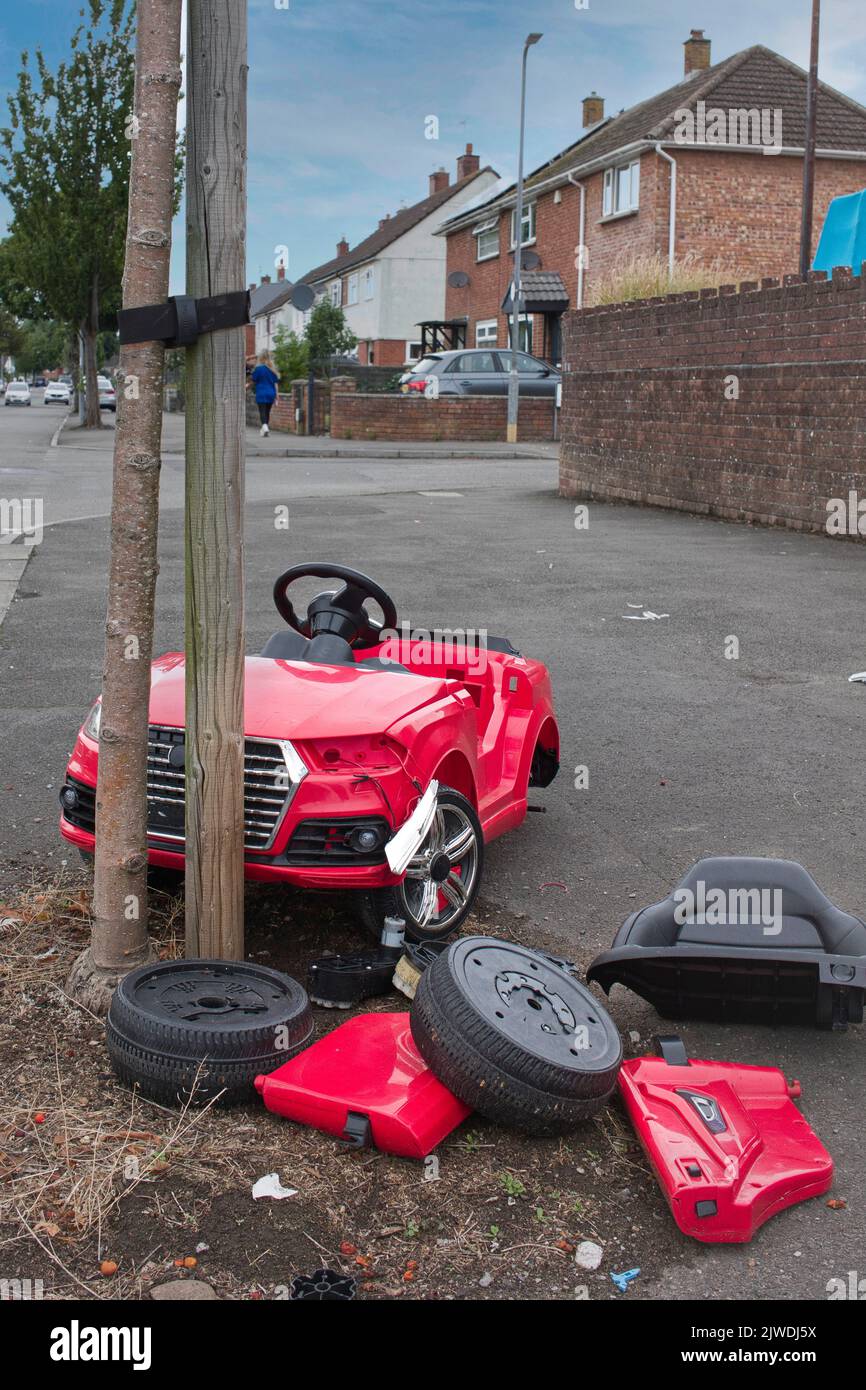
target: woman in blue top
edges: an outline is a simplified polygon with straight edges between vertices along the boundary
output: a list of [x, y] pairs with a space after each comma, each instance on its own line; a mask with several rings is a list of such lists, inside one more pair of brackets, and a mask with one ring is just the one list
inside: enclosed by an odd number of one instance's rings
[[276, 398], [279, 379], [270, 362], [269, 356], [265, 351], [259, 354], [257, 365], [252, 372], [250, 380], [253, 387], [261, 421], [261, 436], [269, 435], [269, 418], [271, 409]]

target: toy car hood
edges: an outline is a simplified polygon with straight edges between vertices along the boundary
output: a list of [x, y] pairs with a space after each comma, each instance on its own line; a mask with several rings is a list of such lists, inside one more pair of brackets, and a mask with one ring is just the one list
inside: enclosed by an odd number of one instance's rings
[[825, 1028], [844, 1028], [848, 1022], [862, 1022], [866, 980], [866, 922], [836, 907], [799, 863], [779, 859], [729, 856], [700, 859], [667, 898], [630, 915], [618, 933], [611, 948], [594, 959], [586, 975], [609, 992], [613, 983], [621, 983], [650, 1002], [663, 1017], [775, 1023], [804, 1021]]
[[[302, 740], [321, 737], [362, 736], [385, 732], [392, 724], [412, 714], [417, 709], [449, 694], [469, 702], [470, 698], [457, 681], [439, 677], [365, 668], [358, 665], [327, 665], [251, 656], [245, 662], [245, 731], [248, 736], [269, 737], [278, 727], [283, 737]], [[183, 654], [170, 652], [154, 661], [150, 705], [150, 722], [175, 727], [185, 726], [185, 674]]]

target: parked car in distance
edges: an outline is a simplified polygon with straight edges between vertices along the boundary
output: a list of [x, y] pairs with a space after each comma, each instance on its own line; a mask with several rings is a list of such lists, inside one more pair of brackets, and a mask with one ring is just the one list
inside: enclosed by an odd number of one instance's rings
[[5, 405], [10, 406], [14, 405], [27, 406], [31, 406], [31, 394], [30, 389], [26, 382], [22, 380], [17, 380], [9, 383], [5, 395]]
[[116, 413], [116, 392], [113, 383], [105, 376], [100, 374], [98, 377], [99, 399], [100, 409], [107, 409]]
[[[507, 396], [509, 375], [511, 368], [511, 350], [490, 348], [428, 353], [400, 377], [400, 389], [403, 394], [426, 391], [431, 380], [438, 379], [438, 395], [481, 395]], [[555, 369], [526, 353], [518, 352], [519, 393], [524, 396], [555, 396], [562, 377]]]
[[70, 405], [71, 393], [70, 386], [61, 381], [55, 381], [48, 384], [45, 389], [43, 400], [43, 404], [47, 405], [55, 403]]
[[46, 386], [46, 379], [42, 376], [35, 376], [32, 382], [32, 386], [35, 388], [42, 388]]

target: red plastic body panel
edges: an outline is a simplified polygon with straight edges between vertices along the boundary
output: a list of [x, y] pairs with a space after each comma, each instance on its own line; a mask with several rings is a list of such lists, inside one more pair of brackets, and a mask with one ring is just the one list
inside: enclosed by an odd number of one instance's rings
[[[659, 1056], [624, 1061], [618, 1078], [621, 1095], [642, 1145], [654, 1169], [679, 1229], [700, 1241], [714, 1243], [747, 1243], [766, 1220], [789, 1206], [827, 1191], [832, 1181], [834, 1162], [791, 1099], [787, 1081], [779, 1069], [693, 1060], [687, 1065], [671, 1065]], [[715, 1133], [683, 1090], [709, 1100], [706, 1114], [719, 1116], [724, 1128]]]
[[349, 1112], [369, 1116], [373, 1144], [382, 1151], [421, 1160], [472, 1112], [439, 1081], [422, 1060], [411, 1037], [408, 1013], [367, 1013], [352, 1018], [269, 1075], [257, 1077], [255, 1084], [268, 1110], [340, 1137], [345, 1131]]
[[[289, 882], [304, 888], [372, 888], [397, 882], [387, 865], [304, 866], [279, 862], [300, 822], [317, 817], [385, 816], [397, 830], [417, 804], [418, 790], [435, 778], [462, 791], [476, 806], [486, 842], [521, 823], [525, 816], [530, 767], [537, 740], [558, 753], [558, 736], [548, 672], [541, 663], [506, 653], [473, 650], [435, 642], [402, 642], [398, 658], [411, 674], [254, 657], [246, 658], [245, 727], [246, 736], [290, 740], [309, 769], [293, 797], [270, 849], [245, 855], [245, 874], [248, 879]], [[184, 657], [171, 652], [154, 661], [149, 718], [153, 724], [179, 728], [184, 726]], [[97, 781], [98, 743], [80, 731], [67, 769], [70, 776], [92, 787]], [[183, 847], [151, 835], [148, 858], [153, 865], [183, 870]], [[61, 835], [81, 849], [93, 852], [95, 836], [60, 817]], [[379, 647], [359, 654], [359, 658], [376, 655]], [[373, 774], [375, 780], [359, 780], [359, 773]]]

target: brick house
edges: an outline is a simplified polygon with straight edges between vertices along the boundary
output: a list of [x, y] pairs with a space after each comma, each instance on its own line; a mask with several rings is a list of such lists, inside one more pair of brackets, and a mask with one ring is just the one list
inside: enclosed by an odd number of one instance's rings
[[[583, 101], [583, 132], [571, 146], [531, 173], [525, 181], [523, 246], [521, 347], [554, 362], [561, 360], [560, 318], [565, 309], [593, 304], [593, 288], [609, 272], [637, 255], [693, 256], [704, 264], [718, 264], [730, 281], [780, 275], [798, 270], [806, 90], [806, 72], [765, 46], [754, 46], [711, 66], [709, 39], [694, 29], [685, 44], [685, 75], [673, 88], [611, 117], [604, 117], [604, 100], [594, 92]], [[447, 244], [446, 318], [465, 321], [467, 346], [510, 343], [510, 294], [514, 248], [514, 184], [446, 221], [438, 231]], [[818, 95], [813, 254], [829, 201], [866, 186], [866, 109], [822, 83]]]
[[[358, 339], [358, 354], [360, 362], [397, 367], [420, 353], [420, 323], [443, 321], [445, 309], [446, 245], [435, 233], [442, 221], [498, 182], [498, 175], [489, 167], [481, 168], [470, 143], [457, 161], [455, 184], [444, 168], [431, 173], [427, 196], [413, 205], [381, 219], [376, 230], [352, 249], [344, 238], [337, 244], [335, 257], [301, 276], [298, 283], [310, 284], [319, 300], [326, 296], [342, 307], [348, 326]], [[269, 346], [280, 323], [301, 334], [308, 317], [288, 303], [288, 290], [283, 302], [268, 307], [269, 327], [255, 335]]]
[[249, 365], [261, 351], [270, 351], [273, 346], [273, 334], [276, 328], [276, 313], [287, 301], [292, 285], [285, 277], [285, 266], [279, 265], [277, 272], [277, 279], [273, 282], [270, 275], [263, 275], [259, 284], [250, 283], [250, 323], [246, 325], [246, 358]]

